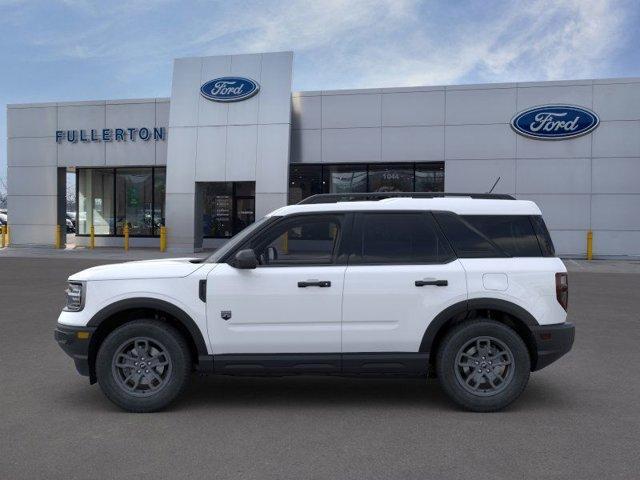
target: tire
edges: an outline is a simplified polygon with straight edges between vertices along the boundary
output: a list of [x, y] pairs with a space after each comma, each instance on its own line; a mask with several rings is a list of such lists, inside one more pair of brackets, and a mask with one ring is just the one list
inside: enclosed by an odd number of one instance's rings
[[107, 398], [122, 409], [132, 412], [140, 413], [157, 411], [163, 409], [173, 402], [185, 389], [191, 376], [192, 364], [189, 348], [183, 336], [174, 328], [160, 321], [152, 320], [136, 320], [125, 324], [111, 332], [105, 339], [99, 349], [96, 360], [96, 372], [98, 383]]
[[491, 412], [503, 409], [516, 400], [524, 390], [529, 378], [531, 361], [527, 347], [519, 335], [511, 328], [496, 321], [485, 319], [466, 321], [457, 325], [448, 332], [442, 342], [436, 357], [436, 370], [441, 387], [449, 398], [464, 409], [477, 412]]

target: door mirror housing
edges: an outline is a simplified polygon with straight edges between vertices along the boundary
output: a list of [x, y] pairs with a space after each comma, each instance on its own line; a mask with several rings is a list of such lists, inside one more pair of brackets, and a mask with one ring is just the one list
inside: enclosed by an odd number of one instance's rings
[[235, 262], [234, 266], [239, 269], [255, 269], [258, 265], [258, 261], [255, 253], [253, 249], [244, 249], [237, 252], [235, 256]]

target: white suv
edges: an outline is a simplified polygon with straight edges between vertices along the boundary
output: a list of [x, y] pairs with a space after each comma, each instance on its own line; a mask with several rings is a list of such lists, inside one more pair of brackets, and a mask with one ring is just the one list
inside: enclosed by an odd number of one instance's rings
[[464, 196], [434, 195], [429, 198], [391, 198], [345, 202], [340, 196], [323, 195], [277, 210], [242, 231], [207, 259], [187, 258], [134, 262], [90, 268], [69, 277], [66, 305], [59, 318], [54, 337], [74, 360], [78, 371], [100, 385], [106, 396], [121, 408], [139, 413], [165, 408], [183, 391], [193, 370], [230, 375], [270, 375], [317, 374], [351, 376], [437, 376], [444, 391], [458, 405], [474, 411], [497, 411], [514, 401], [525, 388], [531, 371], [542, 369], [571, 349], [575, 327], [566, 321], [568, 288], [566, 268], [556, 256], [539, 208], [532, 202], [515, 200], [505, 196], [474, 195]]

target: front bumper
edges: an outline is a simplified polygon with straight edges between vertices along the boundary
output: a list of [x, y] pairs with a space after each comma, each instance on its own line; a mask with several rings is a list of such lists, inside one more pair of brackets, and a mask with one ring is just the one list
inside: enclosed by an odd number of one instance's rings
[[54, 337], [59, 345], [74, 361], [78, 373], [84, 376], [89, 376], [90, 374], [88, 355], [91, 338], [96, 329], [91, 327], [79, 327], [63, 325], [58, 323], [54, 332]]
[[539, 370], [547, 366], [557, 360], [571, 350], [575, 336], [575, 328], [573, 324], [569, 322], [559, 324], [537, 326], [531, 329], [534, 336], [537, 348], [537, 359], [533, 371]]

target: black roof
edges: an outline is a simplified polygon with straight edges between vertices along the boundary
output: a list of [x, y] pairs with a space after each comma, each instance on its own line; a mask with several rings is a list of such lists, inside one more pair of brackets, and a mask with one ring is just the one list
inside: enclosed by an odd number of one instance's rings
[[307, 204], [330, 203], [357, 201], [370, 201], [398, 197], [423, 198], [467, 197], [477, 199], [516, 200], [513, 196], [506, 194], [474, 193], [456, 193], [434, 192], [374, 192], [370, 193], [339, 193], [319, 194], [313, 195], [302, 200], [297, 204]]

